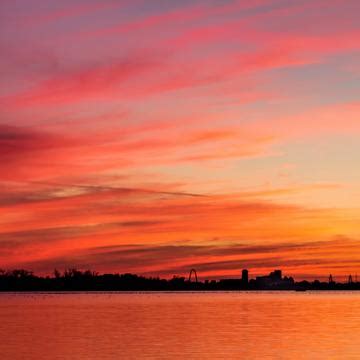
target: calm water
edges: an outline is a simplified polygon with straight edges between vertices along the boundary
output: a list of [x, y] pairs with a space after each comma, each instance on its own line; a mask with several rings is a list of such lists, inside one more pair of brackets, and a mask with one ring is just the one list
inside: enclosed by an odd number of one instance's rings
[[84, 293], [68, 294], [0, 294], [0, 359], [143, 359], [342, 359], [360, 359], [360, 293], [297, 293], [293, 292], [271, 293], [104, 293], [88, 294]]

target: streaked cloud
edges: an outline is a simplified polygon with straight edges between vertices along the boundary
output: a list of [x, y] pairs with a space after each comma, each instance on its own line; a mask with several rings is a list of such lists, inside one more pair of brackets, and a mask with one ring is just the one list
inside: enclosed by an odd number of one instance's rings
[[360, 176], [356, 165], [359, 161], [359, 81], [358, 76], [359, 40], [358, 1], [302, 1], [290, 2], [274, 0], [238, 1], [89, 1], [48, 1], [42, 5], [36, 0], [21, 0], [16, 2], [7, 1], [0, 3], [0, 75], [3, 80], [0, 85], [0, 262], [7, 266], [22, 266], [45, 272], [55, 267], [80, 266], [102, 271], [132, 271], [149, 275], [186, 274], [188, 267], [195, 267], [205, 276], [235, 276], [243, 265], [252, 268], [253, 273], [265, 272], [278, 265], [296, 276], [325, 276], [331, 267], [343, 275], [358, 268], [357, 246], [359, 213]]

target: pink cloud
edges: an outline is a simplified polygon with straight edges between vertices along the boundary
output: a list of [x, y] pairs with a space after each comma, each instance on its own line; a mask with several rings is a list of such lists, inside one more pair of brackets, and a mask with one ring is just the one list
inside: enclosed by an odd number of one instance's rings
[[[310, 273], [326, 271], [331, 262], [340, 269], [345, 260], [344, 271], [357, 264], [358, 259], [349, 255], [356, 245], [344, 246], [341, 258], [336, 258], [335, 247], [342, 251], [340, 245], [308, 246], [302, 243], [327, 241], [340, 233], [356, 239], [358, 235], [358, 209], [329, 209], [278, 203], [275, 199], [296, 194], [306, 203], [308, 193], [321, 204], [322, 191], [342, 191], [331, 163], [323, 164], [333, 173], [313, 184], [308, 184], [305, 174], [296, 174], [302, 179], [293, 183], [289, 177], [290, 167], [282, 167], [279, 181], [279, 163], [297, 161], [281, 158], [281, 151], [295, 145], [300, 149], [304, 140], [313, 141], [325, 137], [335, 149], [339, 137], [359, 135], [359, 103], [350, 99], [356, 98], [356, 79], [347, 78], [332, 58], [345, 57], [350, 67], [354, 61], [350, 54], [359, 50], [359, 29], [352, 22], [353, 16], [340, 1], [329, 2], [321, 0], [316, 2], [231, 1], [218, 4], [208, 2], [168, 5], [166, 10], [144, 1], [138, 4], [110, 2], [75, 5], [44, 13], [35, 7], [33, 21], [39, 21], [39, 26], [15, 26], [4, 17], [10, 35], [0, 44], [3, 54], [0, 70], [5, 79], [1, 89], [0, 168], [2, 176], [0, 194], [0, 246], [2, 259], [9, 264], [22, 263], [43, 269], [70, 260], [110, 269], [122, 258], [133, 271], [161, 273], [162, 256], [169, 257], [164, 273], [181, 272], [189, 266], [200, 267], [205, 274], [233, 274], [237, 262], [247, 260], [254, 268], [264, 270], [278, 262], [282, 264], [289, 253], [292, 257], [287, 269], [299, 274], [301, 265]], [[133, 245], [158, 258], [139, 267], [124, 254]], [[325, 92], [311, 96], [297, 92], [297, 80], [302, 77]], [[336, 87], [328, 97], [324, 74], [334, 75], [333, 83], [340, 77], [345, 90]], [[103, 15], [122, 5], [124, 24], [116, 24], [116, 13], [108, 18]], [[241, 242], [262, 244], [262, 250], [234, 246]], [[187, 243], [193, 247], [179, 250], [180, 256], [170, 245]], [[122, 253], [107, 251], [101, 247], [128, 247]], [[246, 181], [251, 182], [256, 190], [240, 191]], [[298, 245], [302, 248], [293, 251], [291, 246], [281, 246], [279, 242]], [[266, 188], [256, 185], [272, 182], [274, 178], [279, 182]], [[207, 194], [209, 182], [217, 195]], [[347, 17], [338, 19], [336, 9]], [[319, 68], [319, 77], [310, 75]], [[133, 255], [142, 259], [141, 250]]]

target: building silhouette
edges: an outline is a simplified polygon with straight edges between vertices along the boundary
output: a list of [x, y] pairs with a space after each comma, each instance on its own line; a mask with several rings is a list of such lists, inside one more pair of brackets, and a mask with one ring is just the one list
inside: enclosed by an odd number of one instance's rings
[[242, 278], [241, 278], [243, 286], [244, 285], [248, 285], [249, 279], [248, 275], [248, 271], [247, 269], [243, 269], [242, 272]]
[[274, 270], [274, 271], [269, 274], [270, 275], [256, 277], [256, 284], [258, 288], [265, 289], [274, 289], [291, 288], [294, 284], [294, 279], [291, 277], [282, 277], [282, 271], [280, 270]]
[[249, 273], [247, 269], [242, 269], [241, 277], [201, 281], [195, 269], [191, 269], [188, 278], [175, 276], [170, 279], [162, 279], [158, 277], [146, 277], [139, 275], [127, 273], [121, 274], [101, 274], [89, 270], [83, 271], [72, 268], [61, 272], [55, 270], [53, 276], [37, 276], [33, 272], [22, 269], [8, 270], [0, 270], [0, 292], [5, 291], [220, 291], [229, 291], [290, 290], [302, 291], [313, 290], [360, 290], [360, 283], [351, 276], [344, 283], [336, 282], [331, 274], [328, 281], [313, 280], [312, 282], [304, 280], [295, 283], [292, 277], [283, 276], [281, 270], [275, 270], [264, 276], [258, 276], [254, 279], [249, 279]]

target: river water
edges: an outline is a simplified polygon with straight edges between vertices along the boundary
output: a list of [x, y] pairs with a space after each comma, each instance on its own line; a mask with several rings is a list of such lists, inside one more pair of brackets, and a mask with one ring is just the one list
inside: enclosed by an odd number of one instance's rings
[[235, 292], [197, 293], [26, 293], [0, 293], [0, 360], [30, 359], [42, 360], [47, 359], [360, 359], [360, 292]]

